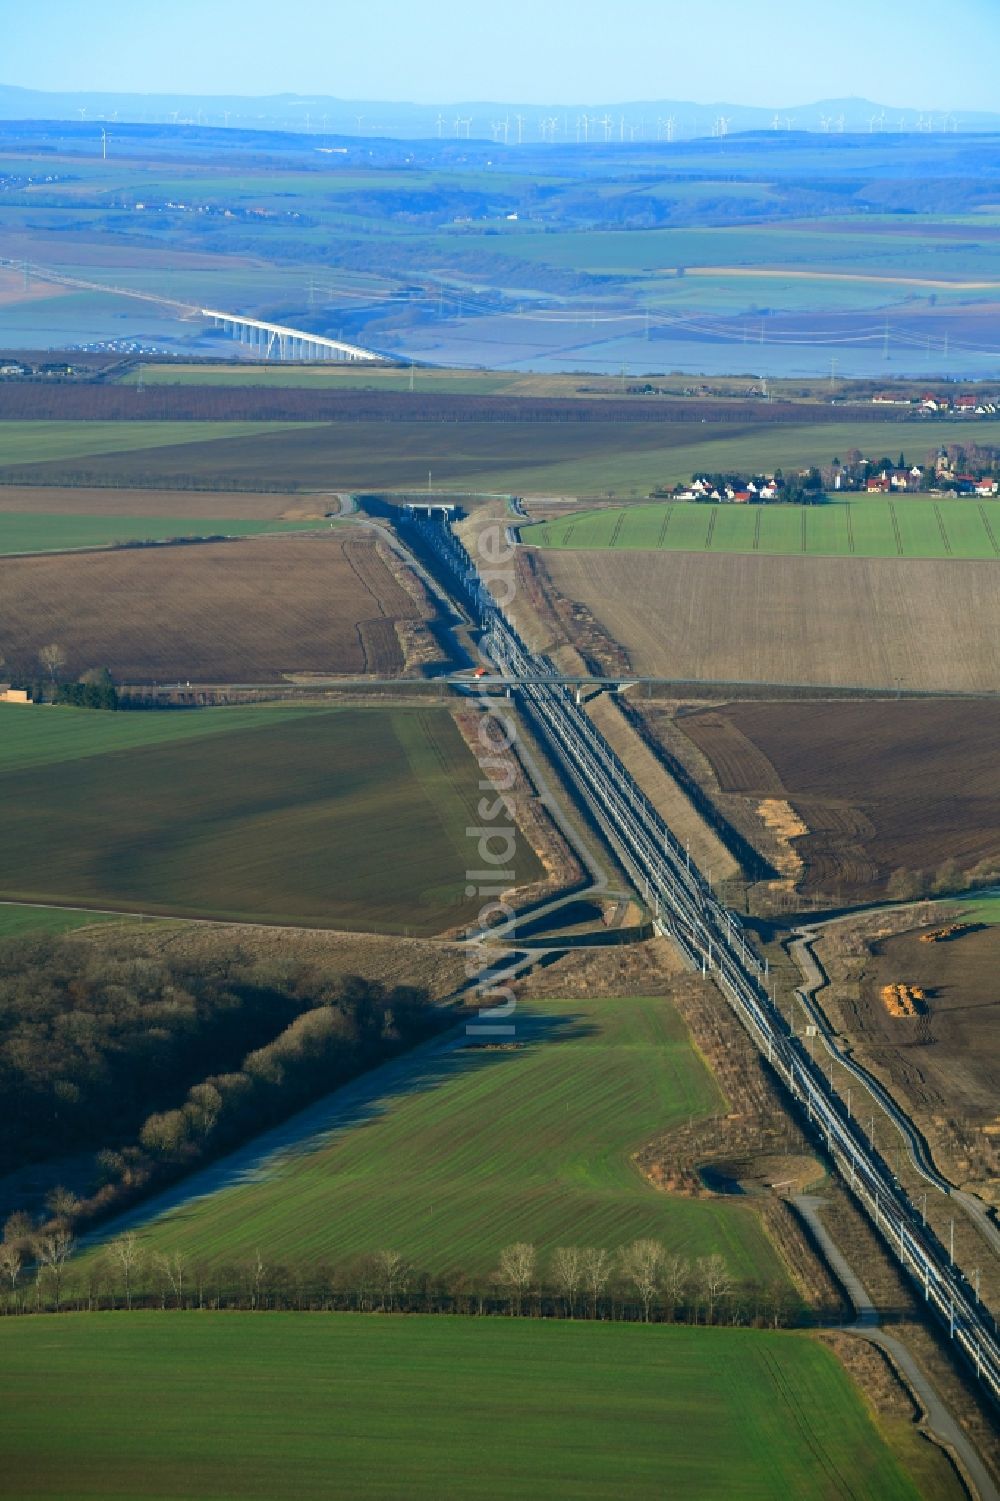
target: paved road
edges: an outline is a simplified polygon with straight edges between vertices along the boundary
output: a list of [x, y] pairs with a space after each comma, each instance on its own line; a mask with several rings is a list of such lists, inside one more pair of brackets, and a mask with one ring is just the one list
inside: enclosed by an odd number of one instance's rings
[[877, 1344], [885, 1350], [916, 1396], [924, 1411], [923, 1426], [952, 1454], [963, 1474], [963, 1479], [980, 1501], [1000, 1501], [1000, 1493], [971, 1441], [941, 1397], [930, 1378], [916, 1362], [908, 1348], [898, 1339], [880, 1330], [878, 1312], [867, 1290], [827, 1230], [821, 1216], [822, 1199], [809, 1195], [797, 1195], [791, 1201], [807, 1224], [852, 1303], [857, 1317], [852, 1331]]

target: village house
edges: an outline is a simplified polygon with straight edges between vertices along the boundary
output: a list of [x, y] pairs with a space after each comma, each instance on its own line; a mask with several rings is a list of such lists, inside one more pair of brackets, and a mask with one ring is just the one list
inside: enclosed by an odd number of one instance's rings
[[[917, 465], [909, 468], [893, 469], [888, 475], [892, 490], [912, 491], [920, 488], [922, 477], [922, 470]], [[886, 477], [885, 470], [881, 477]]]

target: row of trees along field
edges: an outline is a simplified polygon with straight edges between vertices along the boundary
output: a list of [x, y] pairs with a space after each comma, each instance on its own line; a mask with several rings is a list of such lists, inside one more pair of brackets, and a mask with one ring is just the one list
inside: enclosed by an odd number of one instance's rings
[[400, 1253], [387, 1248], [337, 1266], [289, 1267], [268, 1262], [258, 1251], [242, 1263], [209, 1267], [180, 1253], [151, 1251], [133, 1231], [121, 1234], [78, 1263], [74, 1261], [75, 1242], [64, 1221], [39, 1232], [25, 1214], [10, 1217], [0, 1249], [0, 1310], [9, 1315], [78, 1310], [158, 1308], [381, 1312], [588, 1319], [781, 1327], [835, 1322], [843, 1313], [839, 1306], [806, 1307], [787, 1283], [755, 1284], [735, 1282], [724, 1256], [715, 1253], [690, 1260], [670, 1253], [658, 1240], [643, 1237], [614, 1251], [598, 1247], [557, 1247], [543, 1266], [533, 1245], [522, 1241], [502, 1248], [495, 1271], [481, 1279], [458, 1273], [439, 1278], [413, 1268]]
[[193, 961], [135, 954], [124, 940], [94, 945], [80, 939], [35, 937], [0, 944], [0, 1094], [6, 1104], [0, 1120], [0, 1174], [31, 1162], [86, 1153], [90, 1164], [75, 1192], [56, 1206], [64, 1229], [103, 1215], [260, 1131], [402, 1048], [410, 1047], [448, 1021], [420, 989], [384, 986], [353, 976], [329, 976], [311, 964], [265, 961], [238, 949], [230, 956]]

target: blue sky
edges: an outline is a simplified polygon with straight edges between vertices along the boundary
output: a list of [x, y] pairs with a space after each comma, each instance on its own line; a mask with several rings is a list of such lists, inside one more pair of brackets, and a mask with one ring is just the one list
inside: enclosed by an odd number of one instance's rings
[[0, 82], [34, 88], [155, 92], [268, 94], [285, 92], [435, 103], [498, 99], [506, 102], [580, 104], [666, 98], [781, 106], [856, 93], [898, 107], [1000, 111], [1000, 0], [703, 0], [497, 0], [487, 5], [451, 0], [79, 0], [0, 0]]

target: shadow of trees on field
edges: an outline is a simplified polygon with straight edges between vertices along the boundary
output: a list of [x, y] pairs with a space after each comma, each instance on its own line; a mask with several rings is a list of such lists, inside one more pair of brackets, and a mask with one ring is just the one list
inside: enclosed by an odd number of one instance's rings
[[474, 1018], [342, 1086], [235, 1151], [192, 1174], [105, 1224], [85, 1239], [85, 1245], [94, 1246], [221, 1191], [262, 1182], [282, 1168], [325, 1147], [337, 1136], [358, 1128], [377, 1124], [392, 1108], [409, 1097], [428, 1093], [462, 1077], [503, 1067], [537, 1047], [577, 1040], [594, 1034], [598, 1029], [578, 1015], [544, 1016], [513, 1016], [514, 1036], [494, 1039], [477, 1035]]

